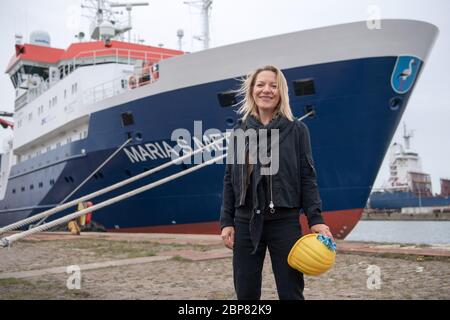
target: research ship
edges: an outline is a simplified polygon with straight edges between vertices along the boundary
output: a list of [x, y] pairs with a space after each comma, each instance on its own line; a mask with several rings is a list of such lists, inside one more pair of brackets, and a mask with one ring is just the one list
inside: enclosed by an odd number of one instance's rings
[[[89, 40], [85, 40], [83, 35], [65, 49], [51, 47], [50, 35], [45, 32], [33, 32], [28, 43], [18, 39], [12, 58], [6, 69], [16, 93], [13, 120], [6, 119], [3, 127], [11, 133], [2, 145], [0, 189], [0, 228], [106, 187], [149, 170], [171, 160], [171, 155], [180, 143], [173, 135], [175, 129], [184, 129], [191, 134], [191, 140], [184, 140], [183, 151], [195, 150], [231, 130], [238, 120], [235, 90], [241, 78], [258, 67], [270, 64], [278, 66], [286, 76], [292, 110], [296, 117], [308, 116], [302, 120], [309, 128], [324, 217], [336, 238], [344, 238], [360, 219], [383, 159], [426, 62], [438, 33], [438, 28], [427, 22], [408, 20], [381, 20], [375, 25], [365, 21], [330, 26], [278, 35], [189, 53], [183, 51], [127, 41], [124, 36], [132, 26], [115, 23], [107, 13], [114, 4], [99, 0]], [[219, 233], [218, 221], [222, 198], [224, 164], [214, 164], [94, 212], [93, 220], [110, 231], [130, 232]], [[92, 200], [95, 204], [195, 166], [184, 163], [171, 166], [155, 174]], [[50, 221], [75, 210], [66, 210], [46, 219]], [[204, 1], [204, 12], [207, 16], [211, 1]], [[302, 224], [307, 228], [302, 214]]]

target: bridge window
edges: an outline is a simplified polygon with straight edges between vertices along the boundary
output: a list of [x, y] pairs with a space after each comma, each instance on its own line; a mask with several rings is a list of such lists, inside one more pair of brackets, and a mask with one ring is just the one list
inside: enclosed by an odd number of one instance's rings
[[72, 176], [68, 176], [64, 178], [67, 183], [73, 183], [74, 182], [74, 178]]
[[76, 93], [77, 91], [77, 83], [73, 83], [75, 84], [72, 84], [71, 91], [72, 95]]
[[301, 96], [314, 95], [315, 93], [315, 88], [314, 79], [311, 78], [309, 79], [295, 80], [293, 83], [294, 87], [294, 91], [296, 96]]
[[236, 93], [232, 91], [227, 91], [229, 92], [224, 92], [218, 93], [218, 97], [221, 107], [229, 107], [234, 105], [237, 103], [236, 94]]
[[123, 127], [124, 127], [135, 124], [134, 123], [134, 118], [132, 112], [126, 112], [121, 114], [122, 119], [122, 123]]

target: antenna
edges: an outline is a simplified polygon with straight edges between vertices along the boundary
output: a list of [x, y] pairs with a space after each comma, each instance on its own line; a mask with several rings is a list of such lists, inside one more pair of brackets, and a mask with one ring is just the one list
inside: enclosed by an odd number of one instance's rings
[[15, 34], [15, 38], [16, 44], [20, 45], [22, 44], [23, 36], [22, 34]]
[[211, 0], [192, 0], [190, 1], [185, 1], [184, 4], [186, 4], [190, 6], [195, 7], [201, 10], [201, 14], [203, 23], [202, 28], [202, 35], [200, 36], [195, 36], [194, 38], [203, 42], [203, 46], [205, 50], [209, 48], [210, 37], [209, 22], [209, 15], [213, 1]]
[[405, 143], [405, 149], [408, 150], [410, 149], [410, 140], [412, 136], [413, 138], [413, 131], [407, 131], [406, 124], [404, 123], [403, 122], [404, 126], [404, 132], [403, 136]]
[[[131, 11], [133, 6], [145, 6], [149, 3], [114, 3], [108, 0], [83, 0], [81, 7], [87, 11], [89, 15], [82, 15], [88, 18], [91, 22], [90, 38], [96, 40], [102, 40], [102, 36], [100, 33], [100, 26], [104, 26], [108, 23], [112, 24], [115, 33], [110, 36], [110, 40], [114, 38], [118, 38], [123, 42], [123, 34], [128, 31], [128, 41], [131, 42], [131, 32], [132, 26]], [[113, 7], [125, 7], [128, 12], [128, 22], [125, 27], [117, 15], [123, 15], [123, 11], [114, 11]]]
[[125, 7], [128, 12], [128, 28], [127, 26], [128, 32], [128, 42], [131, 42], [131, 35], [132, 23], [132, 19], [131, 12], [133, 7], [140, 6], [147, 6], [149, 5], [148, 2], [137, 2], [133, 3], [112, 3], [111, 2], [110, 7]]
[[85, 33], [83, 32], [79, 32], [76, 36], [75, 34], [75, 38], [76, 38], [80, 41], [78, 42], [83, 42], [85, 35]]
[[184, 31], [183, 29], [179, 29], [177, 30], [178, 44], [178, 48], [181, 52], [182, 50], [182, 39], [184, 36]]

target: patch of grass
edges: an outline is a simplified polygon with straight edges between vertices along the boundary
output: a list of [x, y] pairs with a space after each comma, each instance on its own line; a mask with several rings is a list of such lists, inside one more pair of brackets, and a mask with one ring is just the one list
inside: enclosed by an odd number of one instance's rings
[[186, 262], [190, 261], [190, 260], [184, 257], [177, 255], [175, 256], [171, 259], [179, 262]]
[[89, 292], [81, 290], [68, 290], [68, 288], [65, 292], [65, 296], [68, 298], [80, 299], [84, 299], [91, 298], [91, 294]]
[[0, 279], [0, 287], [11, 286], [29, 286], [34, 287], [34, 285], [33, 283], [22, 279], [12, 278], [8, 278], [4, 279]]
[[118, 258], [128, 258], [153, 256], [157, 253], [154, 246], [146, 242], [124, 241], [99, 240], [81, 239], [80, 240], [64, 243], [64, 247], [68, 250], [86, 251], [92, 253], [97, 257]]
[[153, 251], [149, 250], [150, 251], [140, 251], [132, 252], [127, 254], [127, 258], [131, 258], [146, 257], [154, 256], [157, 254]]
[[210, 292], [208, 299], [211, 300], [228, 300], [235, 299], [235, 295], [234, 292], [220, 291]]
[[215, 248], [214, 246], [202, 245], [182, 244], [172, 243], [168, 244], [151, 241], [128, 241], [124, 240], [84, 239], [78, 239], [80, 240], [60, 241], [63, 247], [68, 250], [86, 251], [92, 253], [97, 257], [116, 258], [130, 258], [154, 256], [160, 252], [168, 251], [181, 248], [204, 252]]
[[[45, 298], [45, 296], [48, 292], [47, 290], [43, 290], [33, 282], [21, 279], [13, 278], [9, 278], [5, 279], [0, 279], [0, 299], [9, 300], [37, 299]], [[39, 293], [42, 291], [43, 295]]]
[[413, 246], [419, 248], [428, 248], [432, 246], [428, 244], [416, 244], [406, 243], [402, 243], [398, 245], [402, 248], [405, 247], [409, 247]]
[[341, 254], [350, 254], [362, 256], [368, 256], [378, 258], [385, 258], [400, 259], [412, 261], [422, 262], [431, 261], [435, 261], [450, 262], [450, 257], [442, 256], [427, 256], [411, 254], [391, 253], [378, 253], [358, 252], [346, 252]]
[[414, 255], [410, 254], [390, 253], [379, 253], [375, 255], [376, 257], [387, 258], [402, 259], [412, 261], [422, 262], [431, 261], [439, 261], [450, 262], [450, 257], [434, 256], [430, 256]]
[[92, 298], [89, 292], [81, 290], [68, 290], [62, 282], [56, 282], [39, 280], [35, 283], [20, 279], [2, 279], [7, 281], [2, 281], [4, 287], [0, 287], [0, 299], [15, 300], [34, 300], [36, 299], [41, 300], [64, 299], [83, 299]]
[[192, 249], [198, 251], [205, 252], [212, 249], [212, 247], [211, 246], [201, 245], [194, 245]]

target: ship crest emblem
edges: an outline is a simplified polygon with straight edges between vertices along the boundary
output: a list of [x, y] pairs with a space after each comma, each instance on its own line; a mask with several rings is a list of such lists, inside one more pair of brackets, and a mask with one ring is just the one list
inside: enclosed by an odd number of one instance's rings
[[420, 59], [416, 57], [412, 56], [398, 56], [391, 78], [391, 84], [394, 91], [400, 94], [405, 94], [410, 90], [414, 83], [420, 69], [422, 63]]

